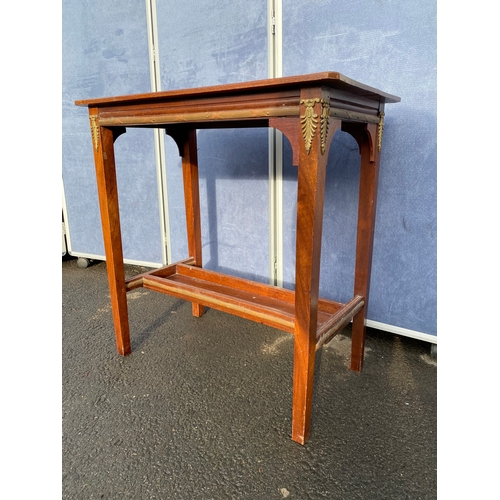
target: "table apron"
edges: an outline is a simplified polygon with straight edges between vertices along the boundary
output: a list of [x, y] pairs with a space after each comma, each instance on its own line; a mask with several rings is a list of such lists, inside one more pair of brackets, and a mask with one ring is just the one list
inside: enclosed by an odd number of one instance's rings
[[[99, 118], [99, 124], [106, 127], [115, 126], [159, 126], [183, 123], [188, 124], [211, 122], [240, 121], [240, 120], [247, 121], [259, 120], [269, 118], [300, 116], [300, 106], [286, 106], [248, 110], [244, 109], [212, 111], [183, 112], [158, 114], [153, 116], [140, 115], [126, 116], [107, 116]], [[353, 110], [349, 110], [331, 107], [329, 112], [331, 117], [338, 118], [349, 121], [353, 121], [378, 124], [379, 120], [378, 114], [370, 114]]]

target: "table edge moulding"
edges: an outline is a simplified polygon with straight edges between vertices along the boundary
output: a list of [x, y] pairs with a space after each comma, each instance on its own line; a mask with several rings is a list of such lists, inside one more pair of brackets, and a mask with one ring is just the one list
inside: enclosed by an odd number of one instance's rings
[[[217, 309], [294, 334], [292, 417], [292, 440], [304, 444], [309, 437], [316, 351], [352, 320], [351, 369], [359, 372], [362, 368], [365, 338], [365, 315], [368, 299], [380, 158], [384, 121], [384, 104], [400, 102], [399, 98], [355, 81], [333, 71], [312, 74], [196, 88], [75, 101], [76, 105], [88, 107], [117, 351], [123, 356], [131, 351], [126, 294], [131, 290], [142, 287], [190, 301], [193, 315], [202, 316], [205, 307]], [[275, 127], [287, 137], [292, 147], [293, 165], [298, 166], [295, 291], [289, 290], [203, 269], [196, 132], [199, 128]], [[188, 245], [188, 258], [125, 280], [114, 153], [114, 142], [128, 127], [163, 128], [177, 143], [182, 162]], [[333, 136], [338, 129], [350, 133], [358, 143], [361, 159], [353, 298], [344, 304], [318, 297], [325, 177], [329, 148]]]

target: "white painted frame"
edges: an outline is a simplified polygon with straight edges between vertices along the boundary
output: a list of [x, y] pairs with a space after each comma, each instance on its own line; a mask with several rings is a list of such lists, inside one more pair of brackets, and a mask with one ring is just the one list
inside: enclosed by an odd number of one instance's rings
[[[165, 151], [165, 132], [161, 129], [154, 129], [154, 138], [157, 179], [159, 210], [159, 214], [161, 227], [162, 257], [163, 264], [167, 264], [172, 262], [170, 229], [170, 222], [168, 207], [168, 198]], [[151, 91], [156, 92], [161, 91], [160, 63], [159, 50], [156, 9], [156, 0], [145, 0], [148, 36], [148, 46], [150, 66], [150, 71]]]
[[[269, 136], [269, 158], [268, 162], [269, 166], [269, 260], [270, 284], [283, 287], [283, 137], [280, 131], [270, 128], [268, 132]], [[268, 78], [282, 77], [282, 0], [268, 0]]]

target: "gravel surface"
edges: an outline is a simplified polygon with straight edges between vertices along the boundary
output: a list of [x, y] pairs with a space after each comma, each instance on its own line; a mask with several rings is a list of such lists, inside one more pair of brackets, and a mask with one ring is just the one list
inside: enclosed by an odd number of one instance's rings
[[[350, 331], [348, 327], [317, 353], [311, 437], [304, 447], [290, 440], [293, 336], [268, 327], [210, 309], [200, 318], [192, 317], [190, 303], [139, 288], [128, 295], [129, 314], [133, 352], [124, 358], [116, 354], [105, 263], [100, 262], [81, 270], [73, 259], [62, 263], [63, 303], [62, 394], [62, 498], [67, 500], [114, 499], [170, 499], [174, 500], [275, 499], [436, 499], [437, 416], [436, 361], [430, 355], [430, 344], [369, 328], [363, 372], [359, 374], [349, 371]], [[128, 277], [146, 269], [127, 265]]]

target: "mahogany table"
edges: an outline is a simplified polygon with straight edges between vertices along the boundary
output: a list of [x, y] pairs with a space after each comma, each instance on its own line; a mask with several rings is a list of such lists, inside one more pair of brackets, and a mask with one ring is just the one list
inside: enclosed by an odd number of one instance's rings
[[[365, 313], [367, 308], [374, 228], [380, 152], [382, 140], [385, 103], [399, 103], [400, 98], [367, 86], [335, 72], [324, 72], [312, 74], [208, 87], [75, 101], [75, 105], [88, 106], [111, 300], [118, 353], [125, 355], [131, 352], [126, 294], [139, 286], [191, 301], [194, 316], [202, 316], [205, 305], [294, 334], [293, 400], [292, 405], [292, 440], [304, 444], [309, 436], [316, 351], [352, 320], [351, 370], [362, 371], [365, 337]], [[199, 128], [275, 127], [287, 137], [292, 147], [294, 165], [298, 166], [295, 291], [288, 290], [203, 269], [196, 132]], [[125, 280], [113, 143], [128, 127], [162, 128], [176, 141], [182, 161], [189, 255], [186, 259]], [[325, 175], [330, 144], [334, 133], [340, 129], [351, 134], [358, 143], [361, 157], [358, 218], [353, 298], [345, 304], [318, 297]]]

